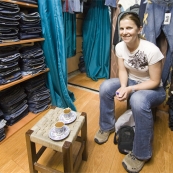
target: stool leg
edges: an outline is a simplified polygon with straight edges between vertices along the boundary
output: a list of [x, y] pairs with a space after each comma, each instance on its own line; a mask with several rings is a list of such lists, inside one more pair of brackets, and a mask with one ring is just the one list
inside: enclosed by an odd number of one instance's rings
[[62, 149], [63, 151], [63, 159], [64, 173], [73, 173], [74, 169], [73, 171], [73, 164], [72, 149], [72, 143], [67, 141], [65, 141], [65, 142]]
[[85, 160], [86, 161], [88, 157], [87, 148], [87, 114], [84, 112], [83, 111], [81, 115], [85, 117], [85, 121], [84, 124], [81, 129], [81, 135], [82, 141], [86, 142], [84, 144], [84, 149], [82, 155], [82, 160]]
[[37, 162], [36, 150], [35, 143], [31, 142], [30, 140], [30, 136], [33, 132], [32, 130], [28, 130], [25, 135], [26, 139], [26, 143], [28, 156], [29, 167], [30, 173], [38, 173], [38, 171], [34, 169], [34, 163]]

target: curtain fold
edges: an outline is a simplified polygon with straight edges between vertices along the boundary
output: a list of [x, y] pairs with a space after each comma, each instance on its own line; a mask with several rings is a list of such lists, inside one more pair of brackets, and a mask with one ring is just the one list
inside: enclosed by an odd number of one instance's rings
[[63, 12], [64, 25], [65, 39], [66, 56], [66, 58], [68, 58], [76, 55], [76, 14], [72, 14], [65, 12]]
[[66, 57], [65, 44], [64, 29], [63, 18], [61, 2], [60, 0], [53, 0], [49, 1], [45, 0], [38, 0], [38, 8], [41, 19], [42, 30], [43, 36], [45, 40], [42, 45], [46, 61], [48, 68], [50, 68], [50, 72], [48, 72], [48, 86], [50, 90], [51, 94], [52, 102], [53, 105], [63, 108], [68, 107], [75, 111], [76, 109], [73, 103], [75, 99], [73, 93], [69, 92], [67, 86], [67, 68]]
[[100, 78], [109, 78], [110, 64], [110, 48], [111, 24], [108, 6], [104, 5], [105, 0], [92, 0], [92, 3], [84, 19], [83, 26], [83, 55], [84, 57], [87, 76], [94, 80], [98, 80]]

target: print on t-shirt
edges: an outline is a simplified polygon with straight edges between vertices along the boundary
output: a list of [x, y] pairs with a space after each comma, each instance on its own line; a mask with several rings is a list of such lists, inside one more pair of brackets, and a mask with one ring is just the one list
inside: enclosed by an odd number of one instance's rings
[[143, 51], [138, 50], [135, 54], [136, 55], [130, 56], [129, 55], [130, 60], [129, 58], [128, 62], [130, 65], [131, 66], [134, 68], [139, 69], [145, 69], [148, 64], [147, 60], [146, 55]]

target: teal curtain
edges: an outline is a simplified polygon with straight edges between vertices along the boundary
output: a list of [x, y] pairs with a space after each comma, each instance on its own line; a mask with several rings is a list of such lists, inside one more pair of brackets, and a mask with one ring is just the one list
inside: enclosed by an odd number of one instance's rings
[[85, 65], [87, 76], [94, 80], [98, 80], [100, 78], [109, 78], [110, 64], [110, 45], [111, 25], [109, 11], [108, 6], [104, 5], [105, 0], [92, 0], [91, 6], [90, 7], [84, 19], [83, 26], [83, 54], [85, 62]]
[[73, 93], [69, 92], [67, 86], [67, 65], [66, 61], [65, 42], [64, 31], [63, 16], [62, 11], [61, 0], [38, 0], [38, 7], [39, 13], [41, 17], [41, 21], [43, 37], [45, 38], [45, 40], [42, 45], [48, 68], [50, 68], [50, 72], [48, 74], [48, 86], [50, 90], [51, 93], [52, 103], [54, 105], [62, 108], [69, 107], [73, 110], [77, 110], [76, 109], [73, 103], [75, 99]]
[[73, 14], [65, 12], [63, 14], [64, 21], [64, 25], [65, 39], [65, 44], [66, 54], [66, 58], [68, 58], [76, 55], [76, 14]]

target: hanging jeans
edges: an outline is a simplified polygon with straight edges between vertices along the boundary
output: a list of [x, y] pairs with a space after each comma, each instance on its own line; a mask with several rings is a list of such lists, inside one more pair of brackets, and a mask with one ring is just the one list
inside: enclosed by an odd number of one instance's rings
[[[165, 99], [165, 91], [163, 87], [158, 87], [158, 88], [151, 90], [140, 90], [135, 92], [130, 95], [130, 103], [134, 118], [135, 122], [135, 135], [133, 148], [133, 152], [135, 156], [139, 159], [144, 160], [151, 158], [152, 154], [152, 150], [153, 128], [153, 117], [152, 113], [151, 108], [155, 107], [161, 104]], [[100, 129], [104, 131], [107, 131], [111, 130], [115, 128], [115, 121], [116, 123], [115, 117], [114, 98], [116, 90], [120, 88], [120, 82], [118, 78], [112, 78], [107, 80], [106, 80], [101, 84], [100, 89], [99, 96], [100, 94]], [[138, 84], [138, 82], [129, 79], [128, 82], [127, 86], [130, 86]]]
[[165, 35], [169, 45], [168, 48], [166, 58], [163, 69], [162, 74], [162, 80], [164, 87], [166, 86], [170, 71], [170, 67], [172, 66], [173, 58], [173, 20], [171, 19], [169, 24], [164, 25], [165, 13], [171, 13], [171, 14], [173, 18], [173, 0], [151, 0], [147, 3], [146, 10], [144, 15], [143, 26], [142, 35], [144, 35], [147, 40], [155, 44], [157, 44], [156, 40], [159, 36], [161, 33], [161, 31], [163, 31]]

